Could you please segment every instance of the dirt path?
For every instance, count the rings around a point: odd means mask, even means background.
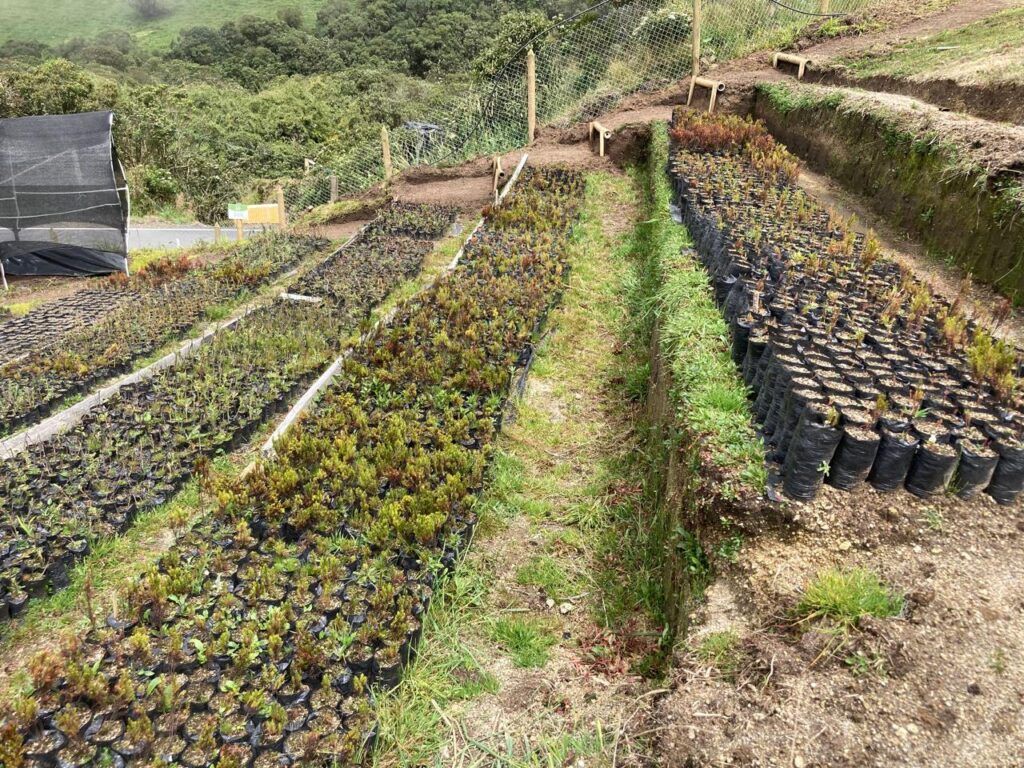
[[[615,539],[616,460],[630,450],[631,408],[615,383],[621,364],[616,354],[625,313],[621,292],[628,268],[617,249],[636,218],[635,192],[623,175],[592,174],[587,207],[573,248],[571,281],[561,307],[553,312],[515,418],[499,439],[489,485],[479,507],[480,525],[468,555],[432,608],[417,661],[393,696],[381,703],[381,744],[375,764],[380,768],[399,766],[634,766],[642,764],[644,723],[653,704],[652,685],[630,669],[654,642],[635,617],[636,605],[629,600],[630,626],[605,623],[611,601],[599,576],[620,556],[627,541]]]
[[[1020,6],[1019,0],[959,0],[950,7],[940,12],[911,20],[880,31],[852,37],[842,37],[814,44],[801,50],[801,54],[810,57],[816,64],[823,65],[837,58],[906,40],[929,36],[938,32],[963,27],[1013,7]]]

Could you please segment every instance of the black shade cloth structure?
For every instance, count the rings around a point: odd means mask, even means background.
[[[114,148],[112,132],[113,115],[110,111],[89,113],[18,118],[0,120],[0,264],[7,275],[88,275],[127,271],[127,237],[130,201],[125,175]]]

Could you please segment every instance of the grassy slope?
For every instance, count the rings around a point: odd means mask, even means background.
[[[884,75],[905,78],[929,79],[950,78],[965,84],[983,84],[1004,81],[1024,82],[1024,8],[1009,10],[963,28],[945,31],[933,36],[907,42],[880,56],[867,55],[842,61],[854,75],[864,77]]]
[[[304,11],[308,24],[325,0],[183,0],[166,0],[171,12],[163,18],[150,22],[143,21],[131,9],[127,0],[103,0],[97,3],[86,0],[48,0],[44,4],[33,0],[3,0],[0,9],[0,44],[10,39],[31,40],[52,44],[60,43],[72,36],[91,37],[110,30],[125,30],[137,34],[141,44],[155,49],[168,47],[180,30],[194,26],[217,26],[245,15],[272,17],[282,8],[298,7]]]
[[[667,164],[669,153],[667,127],[655,125],[648,170],[650,197],[647,202],[649,217],[638,244],[647,264],[647,282],[658,286],[655,299],[661,330],[662,353],[673,371],[673,395],[683,424],[702,441],[702,453],[709,465],[723,472],[724,481],[717,491],[725,497],[733,497],[745,489],[761,493],[765,487],[764,450],[752,424],[746,388],[731,358],[728,328],[713,300],[709,286],[707,273],[698,261],[687,231],[672,221],[668,208],[672,193],[663,169]]]

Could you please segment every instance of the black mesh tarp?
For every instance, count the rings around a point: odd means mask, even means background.
[[[125,270],[127,249],[128,195],[124,175],[112,143],[113,114],[106,112],[81,114],[31,117],[0,120],[0,258],[7,275],[40,275],[101,274]]]

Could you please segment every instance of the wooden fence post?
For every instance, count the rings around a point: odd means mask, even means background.
[[[219,244],[221,240],[222,235],[221,228],[221,224],[214,224],[214,243]]]
[[[826,15],[830,13],[830,0],[821,0],[820,6],[820,10],[821,14]]]
[[[338,201],[339,191],[339,183],[338,178],[335,174],[330,177],[330,203],[333,204]]]
[[[393,167],[389,132],[386,126],[382,126],[381,133],[381,137],[383,160],[385,181],[389,181],[393,175]]]
[[[702,23],[702,0],[694,0],[692,28],[693,58],[692,73],[694,78],[698,77],[700,73],[701,41]]]
[[[536,74],[536,57],[532,48],[527,52],[526,66],[527,88],[527,108],[528,134],[527,141],[528,145],[532,145],[536,137],[537,119]]]
[[[240,243],[244,241],[244,235],[245,237],[243,221],[239,219],[236,219],[236,228],[237,242]]]
[[[283,187],[279,185],[276,189],[276,194],[280,227],[283,229],[287,228],[288,224],[284,193]]]

